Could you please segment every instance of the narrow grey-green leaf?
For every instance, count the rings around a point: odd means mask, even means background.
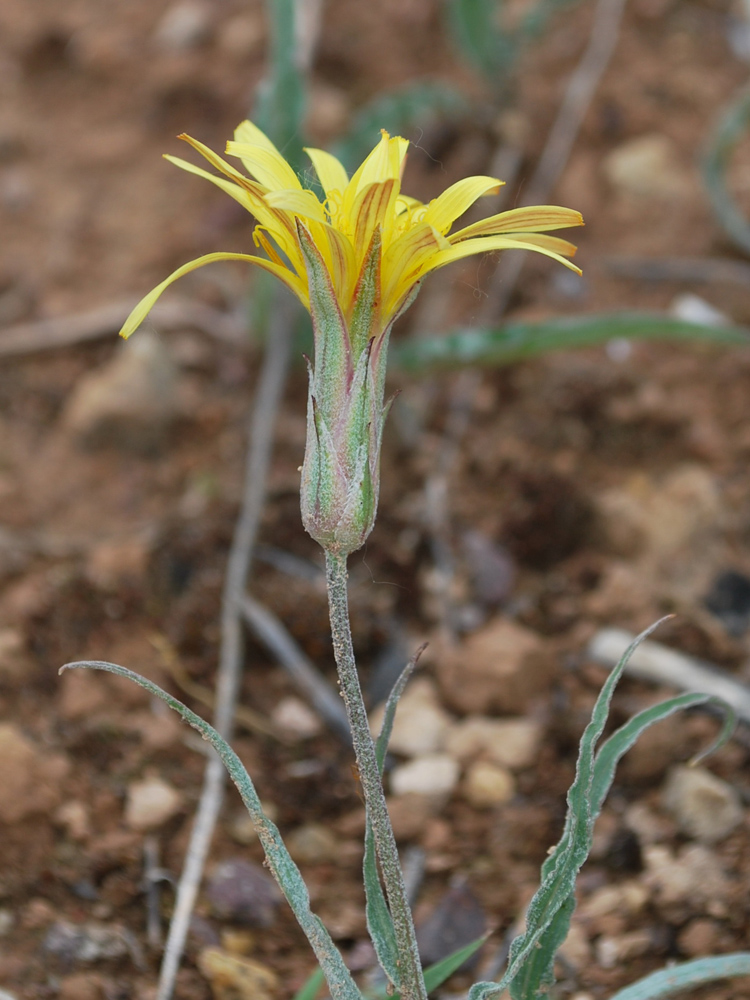
[[[553,972],[556,953],[566,938],[569,931],[571,918],[576,904],[575,896],[571,894],[555,914],[538,943],[537,948],[532,951],[521,967],[519,972],[509,983],[509,990],[512,1000],[537,1000],[538,997],[547,996],[555,980]]]
[[[597,752],[591,789],[592,819],[597,819],[613,780],[616,767],[620,759],[634,744],[639,737],[647,728],[679,711],[710,703],[721,709],[726,718],[716,742],[699,756],[703,758],[726,743],[734,731],[736,718],[731,706],[717,698],[699,693],[688,693],[664,701],[640,712],[609,737]]]
[[[398,966],[398,952],[393,923],[378,873],[373,829],[368,816],[366,822],[363,870],[366,899],[366,914],[368,930],[380,964],[390,981],[398,988],[400,981]],[[381,776],[398,702],[426,644],[422,644],[397,679],[387,699],[381,731],[376,741],[376,755]]]
[[[503,992],[504,988],[500,983],[494,982],[478,982],[471,987],[468,995],[467,1000],[494,1000]]]
[[[667,968],[651,974],[611,996],[609,1000],[661,1000],[715,981],[742,976],[750,976],[750,952],[739,952],[725,955],[702,958]]]
[[[574,893],[577,876],[590,851],[593,832],[591,793],[594,771],[594,756],[597,743],[603,733],[615,687],[635,649],[659,625],[661,620],[639,635],[628,648],[603,685],[592,712],[592,717],[581,738],[575,779],[568,793],[568,806],[565,828],[560,841],[542,866],[541,883],[527,910],[525,932],[512,941],[507,970],[499,985],[511,987],[511,994],[517,996],[512,983],[520,974],[526,991],[523,1000],[535,1000],[543,983],[549,980],[551,965],[542,970],[535,960],[532,968],[536,976],[535,982],[529,982],[522,970],[525,963],[539,948],[550,963],[555,959],[550,948],[545,947],[542,938],[549,929],[553,939],[559,939],[562,924],[554,919],[561,909],[568,906]]]
[[[703,160],[703,179],[714,213],[727,234],[744,252],[750,252],[750,225],[736,200],[730,193],[727,186],[727,169],[733,150],[747,133],[750,126],[750,88],[744,88],[722,116],[712,137]]]
[[[623,312],[619,313],[568,317],[535,323],[512,323],[498,329],[461,329],[443,336],[414,336],[392,346],[391,363],[407,371],[421,372],[426,369],[444,368],[451,369],[478,365],[494,367],[541,355],[551,351],[602,345],[614,339],[672,339],[728,345],[749,346],[750,330],[737,326],[708,326],[686,322],[663,315]]]
[[[366,900],[366,918],[368,930],[379,963],[390,982],[397,989],[400,985],[400,979],[398,959],[398,948],[392,919],[382,887],[377,866],[375,845],[372,825],[368,817],[366,822],[363,869]]]
[[[321,921],[311,910],[308,891],[301,874],[286,848],[277,827],[264,813],[252,780],[237,755],[216,730],[182,703],[148,679],[116,664],[102,661],[80,661],[64,665],[59,672],[79,667],[101,670],[129,679],[163,701],[201,734],[220,756],[247,809],[264,850],[268,867],[276,879],[308,940],[325,975],[333,1000],[363,1000],[363,996],[354,982],[339,952]]]
[[[376,753],[379,767],[382,774],[389,741],[391,736],[397,707],[408,681],[417,665],[422,654],[427,647],[427,643],[423,643],[416,651],[400,674],[393,686],[386,702],[381,730],[376,742]]]
[[[428,993],[438,988],[444,982],[470,958],[475,954],[484,943],[489,935],[485,934],[472,942],[458,949],[446,957],[433,964],[424,970],[425,985]]]

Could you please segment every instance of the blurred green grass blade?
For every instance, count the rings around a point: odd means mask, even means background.
[[[394,343],[392,349],[392,363],[406,371],[420,372],[426,369],[445,368],[450,369],[474,365],[499,366],[554,351],[600,345],[617,338],[634,339],[670,339],[700,341],[726,345],[750,346],[750,330],[737,326],[708,326],[687,322],[663,315],[624,312],[618,313],[567,317],[535,323],[512,323],[497,329],[463,329],[441,336],[414,336],[404,341]]]
[[[474,941],[458,949],[450,955],[428,967],[424,971],[424,978],[427,991],[429,993],[438,988],[444,982],[470,958],[475,954],[484,943],[489,935],[485,934]]]
[[[694,989],[702,985],[724,979],[742,976],[750,976],[750,952],[739,952],[731,954],[702,958],[670,967],[649,975],[611,996],[609,1000],[659,1000]]]
[[[458,45],[460,52],[471,67],[483,76],[493,88],[498,88],[504,81],[517,55],[515,41],[502,31],[499,21],[501,6],[499,0],[447,0],[445,8],[448,27],[452,38]]]
[[[441,985],[471,957],[475,954],[488,938],[489,934],[485,934],[472,942],[458,949],[449,955],[423,970],[426,989],[429,994]],[[383,992],[377,994],[378,1000],[400,1000],[399,994],[394,994],[389,997],[387,993]]]
[[[462,94],[452,86],[439,81],[422,80],[378,96],[362,107],[356,115],[346,136],[332,149],[351,173],[375,145],[383,128],[393,134],[404,135],[416,126],[424,127],[425,123],[438,117],[455,116],[466,109],[467,103]]]
[[[750,224],[727,188],[726,175],[730,158],[734,149],[750,129],[750,88],[746,88],[724,113],[711,139],[703,161],[703,179],[712,208],[719,222],[729,237],[744,251],[750,253]]]
[[[322,969],[318,968],[311,974],[300,989],[295,995],[293,1000],[315,1000],[325,979]]]
[[[219,755],[240,794],[264,849],[267,864],[283,892],[296,918],[312,947],[326,978],[333,1000],[364,1000],[362,995],[351,976],[340,953],[319,917],[312,912],[307,887],[297,866],[291,857],[276,826],[265,814],[250,776],[235,752],[212,726],[150,680],[119,665],[103,661],[81,661],[64,665],[59,672],[78,667],[97,669],[129,679],[163,701],[201,734]]]
[[[258,88],[254,118],[255,122],[279,148],[295,170],[301,171],[303,163],[303,147],[302,128],[306,105],[306,85],[295,58],[297,47],[295,32],[295,0],[265,0],[270,32],[270,63],[268,71]]]

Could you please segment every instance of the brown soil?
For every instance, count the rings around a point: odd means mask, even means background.
[[[179,793],[179,808],[155,830],[162,866],[179,875],[205,761],[190,733],[158,713],[141,692],[103,675],[56,675],[61,662],[84,657],[112,660],[146,673],[201,710],[173,669],[177,661],[193,684],[214,684],[222,577],[241,489],[246,419],[260,352],[240,350],[185,328],[164,335],[178,370],[180,416],[170,432],[142,449],[113,435],[85,448],[72,432],[65,407],[83,378],[108,364],[118,347],[113,339],[4,362],[0,374],[0,714],[8,731],[5,792],[0,789],[0,986],[19,999],[152,997],[161,950],[147,942],[142,832],[124,812],[133,783],[156,775]],[[722,571],[750,572],[749,350],[635,342],[629,352],[596,350],[560,354],[481,375],[460,460],[450,476],[449,542],[458,560],[448,599],[466,630],[459,643],[507,616],[534,632],[553,679],[522,707],[544,727],[536,763],[519,771],[512,801],[488,809],[471,806],[461,783],[441,810],[404,834],[427,853],[417,917],[428,918],[458,878],[495,933],[484,956],[494,955],[534,885],[540,863],[559,832],[579,735],[605,673],[584,657],[588,639],[604,624],[638,630],[668,611],[678,615],[659,632],[661,641],[746,677],[748,635],[731,635],[703,601]],[[218,150],[243,116],[264,68],[265,28],[261,4],[227,0],[211,8],[203,38],[182,51],[158,41],[167,0],[112,3],[5,0],[0,15],[0,213],[0,324],[66,315],[144,293],[179,263],[211,250],[247,250],[249,223],[218,191],[160,160],[185,130]],[[668,306],[687,286],[620,280],[606,268],[606,254],[726,256],[733,252],[709,211],[695,163],[716,116],[747,76],[726,41],[727,4],[632,0],[613,58],[553,200],[583,210],[588,225],[578,239],[585,283],[572,285],[549,261],[530,261],[511,305],[513,318]],[[662,799],[664,774],[711,739],[716,722],[699,714],[676,718],[623,765],[580,889],[583,903],[606,884],[647,886],[644,905],[579,922],[577,951],[561,969],[562,994],[599,998],[665,962],[750,947],[750,828],[746,820],[706,850],[727,878],[714,899],[666,904],[646,876],[647,836],[634,834],[625,819],[639,806],[661,830],[655,840],[673,854],[695,846],[676,826]],[[354,633],[366,685],[383,675],[386,653],[432,639],[424,673],[438,677],[446,643],[425,510],[424,485],[445,445],[445,416],[457,376],[395,376],[402,394],[386,435],[380,520],[364,552],[351,560]],[[362,955],[361,811],[349,753],[329,734],[283,740],[241,728],[234,744],[285,835],[311,824],[326,824],[336,836],[336,855],[303,863],[315,905],[348,955]],[[454,59],[433,0],[347,4],[326,4],[325,27],[313,77],[311,131],[325,143],[374,92],[417,76],[438,73],[484,101],[478,81]],[[567,10],[523,61],[514,107],[490,125],[480,117],[418,135],[405,185],[425,200],[465,173],[488,171],[496,127],[523,141],[527,179],[587,38],[593,10],[583,2]],[[290,997],[312,968],[312,956],[286,908],[274,909],[267,925],[243,930],[203,894],[178,985],[179,1000],[211,996],[197,957],[211,943],[248,955],[279,975],[278,997]],[[281,411],[261,541],[318,566],[318,548],[301,530],[296,493],[304,439],[305,375],[297,363]],[[323,672],[332,677],[325,602],[318,582],[259,561],[254,566],[251,592],[275,611]],[[610,155],[637,137],[658,134],[668,139],[667,184],[644,193],[613,176]],[[451,297],[435,309],[435,286],[413,311],[412,329],[427,315],[469,323],[478,312],[491,270],[488,261],[446,274]],[[294,688],[264,649],[249,638],[241,702],[267,718]],[[185,278],[178,293],[219,308],[242,306],[247,274],[227,265]],[[223,860],[263,860],[242,826],[240,802],[230,795],[212,848],[210,872]],[[53,938],[63,925],[102,926],[117,944],[88,961]],[[734,741],[706,764],[748,800],[746,743]],[[706,285],[694,290],[737,322],[750,322],[750,297],[741,286]],[[659,691],[626,680],[615,701],[615,722],[650,703]],[[477,551],[513,566],[514,581],[505,594],[490,594]],[[742,984],[693,994],[722,1000],[750,995]],[[161,889],[162,924],[168,920],[174,897],[168,884]],[[738,196],[744,195],[742,163],[733,164]],[[483,533],[479,547],[464,545],[471,530]],[[606,938],[622,950],[607,963]]]

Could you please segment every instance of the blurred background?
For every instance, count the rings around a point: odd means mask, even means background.
[[[394,336],[391,391],[401,390],[385,433],[380,518],[365,550],[351,558],[352,623],[371,705],[376,705],[417,643],[431,640],[394,749],[391,794],[398,839],[422,872],[417,909],[425,962],[491,926],[499,929],[482,961],[496,956],[559,829],[577,741],[604,674],[585,650],[605,625],[637,630],[674,611],[659,640],[746,680],[750,610],[750,355],[743,326],[750,323],[750,141],[747,136],[750,27],[745,6],[725,0],[320,0],[308,3],[208,0],[5,0],[0,8],[0,982],[4,997],[102,1000],[153,997],[174,888],[182,863],[206,761],[197,740],[135,689],[108,677],[56,671],[63,662],[88,656],[139,669],[210,717],[221,638],[219,623],[225,567],[243,491],[249,416],[280,315],[291,330],[290,360],[271,419],[272,446],[249,586],[329,682],[333,669],[319,551],[298,521],[309,332],[266,281],[231,263],[200,270],[177,283],[126,348],[114,336],[131,305],[181,263],[214,250],[253,252],[251,219],[218,189],[162,160],[161,153],[196,159],[176,135],[185,131],[220,153],[239,121],[251,115],[304,172],[303,144],[329,147],[354,168],[386,128],[413,141],[402,188],[425,202],[466,174],[493,173],[509,182],[494,209],[548,202],[581,210],[587,227],[574,233],[582,279],[545,259],[475,258],[432,276]],[[668,721],[627,757],[581,892],[583,903],[563,968],[568,996],[599,997],[669,960],[748,947],[746,744],[733,743],[709,763],[735,823],[697,834],[664,791],[665,774],[704,744],[715,728],[709,716],[693,715]],[[356,970],[371,966],[360,896],[362,812],[346,749],[263,640],[249,627],[235,745],[310,882],[314,903]],[[313,967],[305,942],[259,866],[263,857],[234,796],[223,808],[175,997],[290,997]],[[652,683],[627,681],[615,707],[620,719],[657,696]],[[261,969],[250,993],[221,992],[233,962]],[[607,906],[586,903],[610,881],[633,888]],[[664,874],[701,868],[706,878],[688,893]],[[712,1000],[746,994],[712,987]]]

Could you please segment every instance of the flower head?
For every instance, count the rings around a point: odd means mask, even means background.
[[[380,141],[350,179],[337,158],[321,149],[307,149],[319,181],[320,191],[303,185],[290,165],[262,131],[246,120],[235,131],[235,139],[227,144],[227,154],[240,159],[249,177],[198,141],[186,135],[181,136],[219,172],[215,175],[177,157],[165,156],[171,162],[216,184],[248,210],[257,220],[253,241],[264,254],[211,253],[181,266],[144,298],[133,311],[120,332],[126,338],[136,330],[162,292],[176,279],[201,266],[222,259],[247,261],[276,274],[309,309],[310,287],[299,227],[305,228],[326,265],[341,313],[348,322],[355,310],[364,267],[375,232],[379,232],[381,258],[376,326],[381,333],[404,307],[414,288],[427,274],[451,262],[478,253],[514,248],[532,250],[551,257],[576,271],[580,270],[566,259],[575,253],[574,245],[547,232],[583,224],[580,212],[554,206],[525,207],[503,212],[451,232],[454,224],[478,198],[496,193],[503,182],[488,176],[474,176],[458,181],[426,205],[402,193],[400,184],[409,141],[382,132]]]
[[[566,258],[574,255],[574,245],[547,232],[583,223],[579,212],[550,205],[513,209],[452,231],[455,223],[478,198],[498,192],[501,180],[480,175],[458,181],[426,205],[400,192],[408,141],[382,132],[380,141],[350,179],[338,159],[320,149],[308,149],[320,188],[305,187],[278,150],[258,127],[247,121],[238,127],[226,153],[240,159],[249,178],[194,138],[182,135],[217,171],[216,175],[170,155],[167,160],[218,185],[255,217],[254,243],[264,254],[211,253],[181,266],[146,296],[131,313],[120,333],[126,338],[136,330],[162,292],[179,277],[203,265],[222,259],[251,262],[279,277],[311,312],[316,354],[310,369],[307,439],[301,486],[302,517],[306,529],[326,550],[344,555],[361,547],[373,527],[378,502],[380,445],[388,404],[383,404],[387,347],[392,322],[411,304],[425,275],[453,261],[482,252],[516,248],[536,251],[578,271]]]

